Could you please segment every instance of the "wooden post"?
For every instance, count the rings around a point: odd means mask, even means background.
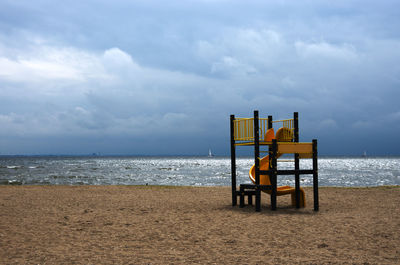
[[[296,208],[300,208],[300,176],[299,172],[300,168],[299,163],[299,154],[297,153],[294,154],[295,164],[295,194],[296,204]]]
[[[230,117],[230,135],[231,155],[231,175],[232,195],[232,206],[233,206],[237,205],[237,201],[236,184],[236,155],[235,148],[234,129],[234,123],[235,117],[236,116],[232,115]]]
[[[298,116],[298,112],[294,112],[294,142],[299,142],[299,129]]]
[[[299,169],[300,171],[299,162],[299,154],[297,153],[294,154],[295,166],[295,194],[296,204],[296,208],[300,208],[300,178]],[[293,141],[295,142],[299,142],[299,131],[298,116],[298,112],[294,112],[294,137]]]
[[[268,129],[269,129],[273,127],[272,122],[272,117],[270,114],[268,117],[268,124],[267,125]]]
[[[313,183],[314,207],[314,211],[319,211],[319,204],[318,185],[318,159],[317,144],[317,140],[315,139],[312,140],[313,146]]]
[[[259,114],[257,110],[255,110],[254,113],[254,152],[255,168],[256,194],[256,211],[260,212],[261,208],[261,191],[259,187],[260,183],[260,172],[259,174],[260,166],[260,161],[259,157],[260,157],[259,136]]]
[[[253,204],[252,201],[252,194],[248,194],[248,205],[252,205]]]
[[[239,189],[240,194],[240,198],[239,207],[242,208],[244,207],[244,196],[245,198],[244,191],[244,187],[240,186],[240,191]]]
[[[269,175],[271,184],[272,185],[271,200],[271,210],[276,210],[277,200],[277,151],[278,147],[276,138],[275,140],[274,138],[272,141],[272,149],[270,153],[270,158],[271,156],[270,163],[270,169],[272,169],[273,173]]]

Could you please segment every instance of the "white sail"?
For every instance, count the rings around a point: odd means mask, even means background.
[[[211,149],[209,149],[209,152],[208,157],[213,157],[213,155],[211,151]]]

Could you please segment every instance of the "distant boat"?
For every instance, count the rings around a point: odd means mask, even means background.
[[[362,156],[364,158],[368,157],[367,156],[367,152],[365,150]]]
[[[214,156],[211,151],[211,149],[209,149],[208,157],[214,157]]]

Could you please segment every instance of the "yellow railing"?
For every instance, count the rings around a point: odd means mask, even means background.
[[[276,134],[277,139],[279,138],[279,140],[277,141],[291,142],[293,138],[294,132],[294,119],[284,119],[286,120],[281,120],[273,121],[273,123],[277,123],[281,125],[276,126],[274,127],[281,128],[287,128],[285,129],[280,131],[280,133],[279,137]],[[278,131],[275,132],[278,133]]]
[[[235,141],[253,141],[254,139],[254,118],[236,118],[234,121],[234,137]]]
[[[235,118],[233,122],[234,122],[234,141],[254,141],[254,118]],[[281,126],[274,126],[278,128],[284,127],[290,130],[283,130],[284,139],[291,141],[293,135],[294,125],[293,119],[289,119],[285,120],[281,120],[273,121],[273,123],[281,123]],[[264,135],[268,129],[268,118],[259,118],[259,138],[261,142],[264,138]]]

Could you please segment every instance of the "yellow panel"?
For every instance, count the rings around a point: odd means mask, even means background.
[[[240,143],[235,143],[235,146],[250,146],[254,145],[254,142],[238,142]]]
[[[278,143],[278,153],[293,153],[306,154],[304,153],[312,154],[312,143]]]
[[[299,156],[300,159],[313,158],[313,154],[311,153],[300,153]]]

